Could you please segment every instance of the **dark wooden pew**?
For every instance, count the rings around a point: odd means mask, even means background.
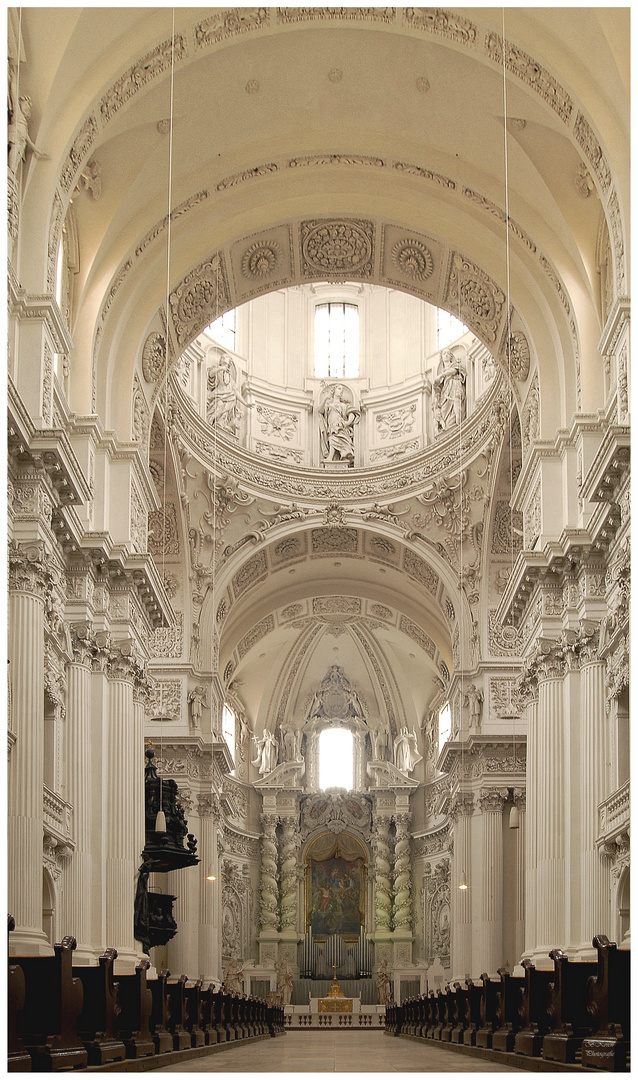
[[[23,971],[25,980],[25,1003],[17,1021],[17,1031],[31,1055],[34,1071],[55,1071],[62,1069],[86,1067],[88,1059],[87,1052],[77,1032],[77,1019],[83,1008],[83,984],[72,974],[72,956],[77,942],[70,935],[54,945],[54,956],[14,958]]]
[[[514,1052],[528,1056],[540,1056],[543,1039],[550,1026],[551,1020],[548,1010],[548,990],[554,974],[552,970],[538,970],[530,959],[523,959],[522,964],[524,971],[523,987],[519,991],[518,999],[519,1029],[515,1036],[514,1043]]]
[[[163,969],[158,972],[157,978],[147,981],[152,995],[152,1010],[150,1020],[150,1028],[156,1054],[168,1052],[173,1050],[173,1036],[170,1030],[171,1015],[169,997],[167,989],[167,984],[170,973],[167,969]]]
[[[491,1048],[493,1033],[497,1025],[496,1006],[496,996],[501,982],[494,980],[486,973],[481,973],[482,991],[480,1005],[480,1014],[481,1022],[476,1034],[476,1047]]]
[[[548,989],[548,1010],[550,1017],[550,1027],[542,1042],[541,1056],[546,1059],[567,1063],[576,1063],[580,1057],[583,1039],[591,1032],[591,1018],[587,1011],[587,984],[589,977],[596,974],[596,964],[587,962],[572,962],[561,949],[554,949],[549,954],[554,963],[554,975]]]
[[[500,986],[496,994],[496,1028],[493,1033],[492,1040],[492,1048],[496,1050],[513,1051],[515,1037],[520,1025],[520,1019],[518,1010],[519,994],[524,985],[524,976],[512,976],[505,968],[499,968]]]
[[[455,1020],[456,996],[456,989],[452,986],[447,985],[444,995],[444,1024],[441,1030],[440,1038],[442,1042],[451,1042],[451,1034],[454,1027]]]
[[[117,1021],[118,1032],[125,1045],[127,1058],[135,1059],[155,1055],[155,1049],[150,1030],[150,1020],[152,1009],[152,994],[146,979],[146,974],[150,964],[150,960],[143,960],[136,968],[134,974],[117,976],[117,981],[120,1012]]]
[[[169,1015],[168,1026],[173,1038],[173,1044],[172,1049],[179,1050],[190,1048],[192,1044],[191,1035],[187,1027],[187,1011],[186,990],[187,976],[182,974],[175,980],[166,980],[166,993],[168,1001],[168,1009]]]
[[[230,1040],[230,1033],[227,1025],[226,1006],[226,994],[220,989],[211,994],[211,998],[213,1003],[213,1020],[219,1043],[223,1043]]]
[[[197,1048],[208,1044],[204,1027],[204,1005],[202,985],[202,979],[194,980],[192,985],[185,987],[187,1014],[186,1026],[191,1036],[191,1045]]]
[[[82,983],[84,994],[84,1001],[82,1011],[78,1017],[77,1026],[80,1037],[87,1051],[89,1065],[101,1065],[113,1061],[126,1059],[126,1049],[124,1043],[118,1033],[118,1019],[121,1009],[119,1001],[119,988],[113,977],[113,966],[118,952],[114,949],[107,949],[99,958],[98,967],[74,967],[73,973]]]
[[[587,985],[587,1009],[591,1019],[592,1033],[582,1041],[582,1066],[595,1067],[613,1071],[627,1071],[630,1045],[630,950],[620,949],[604,935],[598,935],[593,938],[593,944],[598,952],[598,968],[596,976],[590,976]]]
[[[463,1035],[467,1021],[466,1016],[468,992],[467,986],[463,986],[460,982],[455,982],[454,985],[456,991],[454,1011],[454,1025],[451,1032],[450,1042],[454,1044],[463,1043]]]
[[[31,1056],[25,1046],[17,1030],[17,1021],[24,1007],[26,990],[24,973],[20,965],[13,962],[9,956],[8,966],[7,1011],[7,1050],[8,1054],[7,1067],[8,1072],[19,1071],[31,1071],[32,1065]],[[8,934],[15,929],[15,921],[11,915],[8,915]]]
[[[468,992],[466,1000],[465,1029],[463,1033],[463,1045],[476,1045],[476,1035],[481,1023],[481,1002],[483,990],[482,985],[477,984],[471,979],[466,979],[465,982]]]

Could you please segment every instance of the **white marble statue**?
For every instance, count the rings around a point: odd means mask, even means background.
[[[258,751],[257,756],[252,762],[253,766],[258,768],[260,776],[264,776],[272,772],[277,765],[278,761],[278,751],[277,744],[273,735],[269,730],[264,729],[262,737],[260,740],[254,739]]]
[[[228,962],[223,972],[223,987],[226,992],[241,994],[243,993],[243,969],[240,961],[233,957]]]
[[[287,960],[283,958],[276,966],[277,976],[277,984],[276,988],[277,992],[281,996],[280,1000],[283,1005],[289,1005],[292,996],[293,980],[293,972]]]
[[[480,728],[482,708],[484,698],[483,691],[479,689],[472,682],[465,693],[465,702],[469,707],[469,717],[470,727],[477,732]]]
[[[38,159],[47,159],[47,155],[43,154],[36,146],[29,136],[28,127],[31,110],[31,99],[29,95],[18,95],[18,66],[10,60],[9,69],[9,108],[10,116],[8,126],[8,168],[15,175],[21,161],[25,158],[27,147],[31,150]]]
[[[206,705],[206,696],[204,687],[198,685],[188,694],[187,701],[189,706],[190,724],[191,728],[197,728],[201,726],[203,710]]]
[[[328,388],[318,410],[320,421],[321,457],[324,462],[354,461],[354,426],[361,412],[354,407],[351,392],[348,398],[348,392],[342,384],[336,384]]]
[[[209,424],[227,430],[233,435],[237,435],[242,413],[243,405],[238,387],[236,368],[234,362],[224,353],[216,366],[209,369],[207,377],[207,419]]]
[[[411,773],[418,762],[422,760],[422,756],[418,751],[417,737],[415,731],[409,732],[406,726],[403,726],[394,741],[394,755],[396,767],[401,771],[407,774]]]
[[[384,958],[381,962],[377,970],[376,986],[377,992],[378,1004],[387,1005],[391,1003],[393,998],[391,981],[387,969],[387,962]]]
[[[433,384],[433,413],[435,421],[435,427],[437,431],[445,430],[459,424],[466,417],[466,373],[464,368],[457,360],[451,349],[444,349],[442,353],[437,376]]]

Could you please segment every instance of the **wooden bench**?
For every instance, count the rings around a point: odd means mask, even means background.
[[[117,1022],[121,1009],[119,1001],[119,988],[113,978],[113,965],[118,953],[115,949],[107,949],[99,958],[97,967],[73,967],[73,974],[81,981],[84,994],[84,1005],[76,1023],[80,1037],[87,1051],[89,1065],[101,1065],[113,1061],[126,1059],[126,1049],[117,1029]]]
[[[17,1030],[32,1058],[33,1071],[55,1071],[62,1069],[86,1067],[88,1060],[87,1051],[78,1035],[77,1020],[83,1008],[83,989],[80,980],[73,977],[72,966],[73,951],[76,947],[76,940],[69,936],[54,945],[54,956],[45,957],[13,957],[23,971],[25,982],[25,1002],[17,1021]]]
[[[598,969],[595,977],[590,977],[587,983],[587,1009],[591,1019],[593,1032],[584,1039],[582,1045],[582,1066],[595,1067],[613,1071],[627,1071],[629,1067],[630,1027],[630,950],[620,949],[604,935],[598,935],[593,938],[593,944],[598,952]]]
[[[117,976],[117,981],[120,1012],[117,1018],[117,1027],[119,1035],[125,1045],[126,1058],[135,1059],[155,1055],[155,1048],[150,1029],[150,1019],[152,1011],[152,993],[147,983],[146,974],[150,964],[150,960],[143,960],[135,969],[133,974]]]
[[[530,959],[524,959],[521,964],[524,970],[523,985],[518,994],[519,1031],[515,1034],[514,1051],[525,1056],[540,1056],[544,1037],[549,1029],[551,1021],[548,1010],[548,994],[553,975],[553,970],[538,970]]]
[[[156,1054],[173,1051],[173,1036],[170,1030],[171,1015],[167,985],[170,972],[166,969],[161,969],[158,973],[156,978],[148,981],[148,985],[151,991],[152,999],[152,1008],[150,1020],[150,1028]]]
[[[31,1071],[32,1065],[31,1056],[17,1030],[17,1021],[24,1007],[26,990],[24,973],[20,965],[13,962],[9,956],[8,968],[7,1009],[8,1013],[7,1022],[7,1068],[9,1072],[18,1071]],[[8,931],[9,935],[15,928],[15,921],[10,914],[8,920]]]
[[[596,973],[596,964],[588,962],[572,962],[561,949],[554,949],[549,954],[554,963],[554,975],[548,989],[549,997],[548,1010],[550,1017],[550,1028],[543,1040],[541,1054],[543,1058],[564,1063],[575,1063],[580,1059],[583,1039],[590,1033],[592,1025],[591,1018],[587,1011],[587,983],[590,977]]]
[[[505,968],[499,968],[498,972],[500,979],[500,985],[496,995],[496,1027],[492,1036],[492,1048],[496,1050],[513,1051],[515,1037],[520,1025],[520,1019],[518,1010],[519,994],[524,984],[524,976],[511,976]]]

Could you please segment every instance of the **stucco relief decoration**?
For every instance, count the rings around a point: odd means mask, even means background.
[[[591,127],[583,115],[579,111],[574,124],[574,134],[578,142],[584,151],[600,183],[603,195],[607,193],[611,184],[611,174],[600,144]]]
[[[523,518],[521,512],[511,510],[509,502],[505,500],[497,500],[495,507],[494,519],[492,531],[492,541],[491,550],[492,554],[505,554],[510,555],[514,552],[518,552],[522,547],[522,532]]]
[[[477,27],[469,20],[455,13],[435,8],[406,8],[403,13],[404,23],[413,28],[427,31],[435,35],[445,37],[460,44],[469,45],[475,45],[477,38]]]
[[[277,243],[272,242],[258,242],[250,246],[244,254],[241,261],[241,268],[243,276],[248,279],[260,279],[265,278],[273,274],[281,263],[282,257],[281,247]]]
[[[377,21],[389,23],[395,20],[395,8],[389,7],[372,8],[368,7],[319,7],[295,7],[277,8],[277,14],[278,22],[285,23],[323,19],[346,20]]]
[[[403,565],[406,572],[417,579],[432,595],[436,595],[438,588],[440,579],[434,570],[418,555],[406,549],[404,556]]]
[[[159,510],[150,512],[148,516],[148,551],[154,555],[179,555],[179,539],[175,505],[169,504],[168,506]]]
[[[262,578],[266,574],[268,569],[265,552],[260,552],[248,560],[244,565],[234,576],[232,580],[232,585],[235,598],[237,598],[253,584]]]
[[[269,23],[269,13],[267,8],[251,7],[227,9],[217,13],[198,24],[195,28],[195,43],[197,48],[203,48],[207,46],[248,31],[261,29]]]
[[[322,154],[293,158],[288,160],[288,167],[292,168],[318,166],[341,165],[352,165],[371,166],[381,168],[385,167],[385,163],[382,158],[363,156],[365,155],[339,154]]]
[[[500,717],[517,712],[518,711],[513,702],[513,697],[515,697],[515,679],[513,678],[490,678],[489,685],[490,712],[493,716]]]
[[[510,370],[512,375],[518,380],[522,382],[526,381],[529,375],[530,363],[530,351],[528,342],[526,336],[520,331],[515,331],[510,335],[509,342],[509,349],[506,355],[506,361]]]
[[[312,606],[313,614],[361,614],[361,599],[354,597],[340,596],[335,596],[319,597],[313,598]]]
[[[367,710],[354,687],[346,675],[343,667],[335,663],[331,665],[327,673],[322,680],[319,688],[314,694],[306,714],[308,722],[325,720],[345,722],[356,720],[365,721]]]
[[[405,615],[401,615],[399,623],[399,629],[401,630],[419,644],[422,649],[433,659],[436,651],[436,647],[434,641],[415,623]]]
[[[150,413],[139,378],[136,374],[134,378],[133,397],[132,432],[134,441],[141,443],[142,449],[146,450],[148,440],[150,424]]]
[[[490,653],[496,656],[516,654],[521,651],[521,640],[519,632],[513,626],[503,626],[498,622],[495,610],[490,610],[488,614],[489,616],[488,629],[488,644]]]
[[[412,239],[398,241],[394,246],[391,255],[392,261],[398,271],[410,279],[416,281],[423,281],[430,277],[434,268],[433,258],[429,250],[422,242]]]
[[[313,554],[331,554],[336,551],[345,552],[357,552],[358,530],[339,527],[332,528],[318,529],[312,530],[311,539]]]
[[[232,359],[226,354],[222,354],[216,365],[210,367],[207,373],[207,396],[206,415],[208,423],[212,426],[226,430],[232,435],[237,435],[245,406],[242,396],[236,365]]]
[[[181,684],[179,680],[158,680],[155,690],[151,694],[146,707],[147,714],[152,718],[164,718],[178,721],[181,717]]]
[[[536,372],[530,386],[523,410],[521,429],[523,451],[525,453],[530,449],[531,445],[539,436],[540,432],[539,425],[540,397],[538,373]]]
[[[181,35],[175,35],[175,39],[168,39],[149,52],[128,70],[110,89],[104,96],[100,104],[100,110],[103,121],[108,122],[130,98],[147,83],[170,68],[173,60],[177,62],[185,56],[187,51],[186,39]]]
[[[183,281],[170,296],[170,304],[175,332],[180,345],[185,345],[222,313],[231,307],[231,302],[226,273],[221,255],[216,254],[186,275]]]
[[[73,143],[60,178],[60,187],[67,193],[70,189],[74,178],[98,134],[97,119],[91,115],[85,122]]]
[[[416,415],[416,401],[407,406],[383,413],[379,413],[375,418],[378,436],[381,440],[388,439],[393,440],[411,432],[414,426]]]
[[[336,220],[332,221],[302,221],[301,228],[302,271],[305,276],[328,275],[346,275],[362,277],[370,277],[372,273],[372,263],[374,228],[370,221],[355,221]]]
[[[260,426],[261,433],[268,436],[274,436],[290,442],[297,433],[298,415],[268,408],[261,405],[256,405],[256,412]]]
[[[425,959],[430,964],[437,957],[444,966],[448,966],[450,955],[450,871],[449,861],[439,863],[434,867],[426,862],[422,894],[424,903]]]
[[[367,796],[351,792],[347,794],[321,792],[301,798],[301,819],[303,832],[307,835],[320,826],[327,826],[334,832],[341,832],[348,828],[353,828],[369,837],[372,821],[372,800]]]
[[[566,90],[538,63],[528,54],[510,42],[507,42],[507,51],[504,55],[503,38],[494,31],[487,35],[485,46],[487,55],[499,64],[505,63],[506,68],[537,92],[553,108],[563,121],[569,122],[573,108],[573,102]]]
[[[147,549],[147,530],[148,518],[145,506],[141,497],[134,486],[131,490],[130,517],[130,527],[131,539],[133,547],[136,552],[145,552]]]
[[[255,452],[261,456],[267,457],[274,461],[285,464],[300,465],[303,460],[304,452],[302,451],[258,441],[255,444]]]
[[[396,444],[371,451],[370,458],[370,462],[374,463],[382,460],[391,461],[399,457],[414,453],[420,449],[420,443],[418,439],[414,439],[404,443]]]
[[[241,660],[250,649],[275,628],[274,617],[270,614],[255,625],[240,641],[237,648]]]
[[[144,344],[142,352],[142,372],[146,381],[150,383],[155,383],[165,371],[166,365],[166,340],[159,332],[152,332],[147,338]]]
[[[171,627],[160,627],[153,631],[149,639],[149,649],[151,656],[166,658],[180,658],[183,650],[183,612],[177,612],[175,626]]]
[[[481,269],[459,254],[454,252],[448,284],[447,295],[449,310],[453,312],[484,341],[492,343],[496,340],[497,332],[505,300],[505,296],[495,283],[491,281]]]

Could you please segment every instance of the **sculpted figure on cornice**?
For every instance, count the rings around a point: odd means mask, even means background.
[[[261,739],[257,739],[253,737],[257,748],[257,757],[251,762],[253,766],[258,768],[260,776],[265,776],[272,772],[276,767],[278,762],[278,749],[273,733],[264,728]]]
[[[345,795],[328,791],[302,797],[301,806],[302,828],[306,834],[318,827],[328,825],[331,831],[340,832],[349,827],[354,828],[368,837],[372,822],[371,802],[369,797],[352,792]]]
[[[394,741],[394,758],[396,767],[402,772],[408,775],[412,772],[418,762],[422,760],[422,755],[418,753],[417,735],[415,731],[409,732],[407,727],[403,726],[400,730]]]
[[[21,162],[25,157],[27,148],[31,150],[36,158],[40,160],[48,160],[47,155],[39,151],[29,135],[28,128],[32,103],[29,95],[18,95],[19,78],[18,73],[18,64],[9,59],[9,109],[8,142],[9,151],[8,160],[8,166],[11,173],[15,175]]]
[[[354,426],[360,415],[360,411],[355,407],[352,391],[342,384],[338,383],[323,387],[318,411],[320,426],[321,458],[323,462],[334,462],[343,461],[354,463]]]
[[[346,720],[356,718],[365,721],[365,709],[357,693],[345,674],[344,669],[337,664],[333,664],[322,680],[320,688],[314,695],[308,714],[308,720],[327,719]]]
[[[466,383],[467,375],[464,367],[457,359],[451,349],[443,349],[438,367],[437,376],[433,384],[433,412],[436,433],[443,431],[459,424],[466,416]]]
[[[210,368],[207,375],[207,419],[210,424],[224,429],[233,435],[237,435],[244,406],[239,387],[236,366],[228,355],[222,354],[217,365]]]

